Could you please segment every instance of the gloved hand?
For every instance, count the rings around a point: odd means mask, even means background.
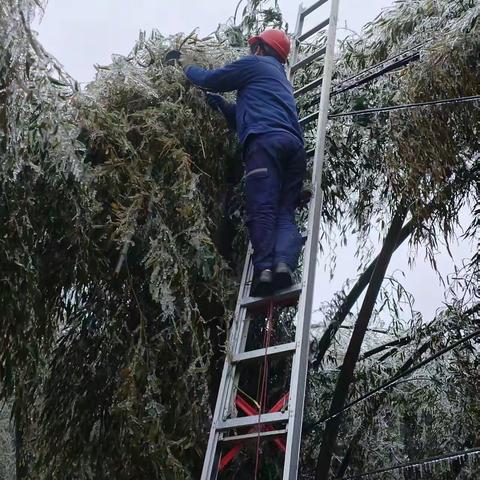
[[[171,50],[166,53],[164,60],[167,65],[175,66],[175,62],[179,62],[182,54],[179,50]]]
[[[189,66],[194,65],[197,63],[193,57],[193,56],[189,54],[185,54],[178,50],[172,50],[166,53],[165,59],[165,63],[169,65],[175,65],[176,62],[182,66],[185,71]]]
[[[224,97],[218,94],[207,92],[205,94],[207,104],[212,108],[218,110],[220,110],[225,101]]]

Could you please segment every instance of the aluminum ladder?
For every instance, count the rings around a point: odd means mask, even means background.
[[[323,76],[295,91],[296,98],[321,86],[321,93],[312,174],[312,195],[310,200],[306,241],[303,256],[303,266],[301,283],[276,293],[270,298],[253,298],[249,295],[253,274],[252,249],[249,245],[244,265],[235,312],[230,330],[227,351],[202,471],[201,480],[215,480],[225,464],[239,452],[243,444],[257,440],[275,442],[284,453],[283,480],[295,480],[298,476],[304,405],[310,342],[310,331],[320,224],[323,199],[321,185],[334,56],[339,0],[320,0],[305,8],[300,4],[288,74],[292,84],[295,73],[320,58],[324,58]],[[268,412],[261,412],[239,394],[239,366],[244,362],[260,361],[265,358],[271,359],[283,355],[292,355],[289,392],[282,396]],[[295,341],[265,348],[245,351],[252,313],[266,308],[270,305],[286,305],[297,305]],[[303,58],[299,59],[302,42],[327,28],[326,45]],[[303,33],[305,18],[330,1],[330,17]],[[221,451],[223,447],[231,448],[226,453]],[[246,416],[237,416],[238,411]]]

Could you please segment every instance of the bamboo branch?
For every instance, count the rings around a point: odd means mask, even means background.
[[[372,275],[378,256],[369,265],[359,278],[336,313],[317,344],[317,351],[314,359],[311,364],[311,367],[316,368],[320,367],[323,361],[324,357],[334,338],[339,328],[345,320],[350,311],[368,284]],[[472,175],[478,167],[474,166],[470,169],[467,169],[459,175],[440,192],[438,196],[427,205],[423,214],[422,218],[413,218],[402,228],[396,245],[394,251],[413,233],[416,224],[433,213],[441,203],[441,198],[445,195],[462,187],[465,178]],[[479,305],[477,305],[473,312],[474,313],[480,309]]]
[[[351,309],[367,286],[373,273],[376,264],[380,256],[380,253],[369,265],[365,271],[361,275],[347,296],[323,334],[318,343],[316,356],[311,365],[314,368],[318,368],[321,364],[327,351],[331,344],[334,337],[345,320]],[[416,222],[412,219],[403,227],[399,235],[393,250],[394,251],[412,234]]]
[[[383,391],[381,396],[376,397],[375,401],[371,404],[369,409],[372,415],[364,416],[361,424],[357,429],[342,460],[340,467],[337,473],[337,478],[343,478],[350,463],[353,451],[358,445],[359,442],[368,425],[374,417],[375,413],[377,413],[382,404],[387,397],[387,391]],[[397,371],[393,377],[397,377],[407,371],[413,360],[422,356],[428,349],[432,345],[430,340],[420,346],[415,352]]]
[[[376,347],[366,352],[361,356],[360,360],[366,359],[391,347],[398,347],[403,346],[409,343],[413,338],[412,336],[408,335],[407,336],[394,340]]]
[[[337,417],[341,416],[341,414],[358,404],[366,400],[379,392],[395,385],[403,378],[407,376],[452,350],[476,337],[480,336],[480,329],[479,329],[462,338],[453,344],[442,349],[436,353],[400,374],[391,378],[391,379],[367,393],[352,401],[334,413],[330,413],[325,417],[323,417],[309,426],[307,433],[309,433],[315,429],[319,425],[328,422]],[[410,358],[407,363],[411,364],[413,363]]]
[[[117,276],[120,272],[124,262],[126,260],[129,248],[132,242],[133,232],[132,230],[127,236],[125,240],[114,272],[114,275]]]
[[[425,464],[442,462],[445,461],[451,461],[452,459],[463,458],[467,457],[471,455],[476,455],[480,454],[480,447],[476,447],[467,450],[459,451],[420,460],[413,461],[384,468],[369,472],[361,473],[361,474],[348,477],[344,480],[357,480],[368,477],[401,469],[406,469],[418,467]]]
[[[339,376],[331,404],[330,409],[331,414],[339,411],[344,407],[354,375],[354,371],[373,310],[389,263],[399,241],[403,223],[408,209],[402,200],[393,219],[382,248],[374,267],[369,284],[345,357]],[[336,415],[327,422],[317,462],[316,480],[323,480],[328,478],[331,460],[336,443],[341,420],[341,415]]]

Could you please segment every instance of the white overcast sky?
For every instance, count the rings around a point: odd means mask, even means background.
[[[88,82],[94,78],[94,64],[110,64],[112,53],[128,54],[138,36],[140,30],[149,31],[154,28],[166,35],[182,32],[189,33],[197,27],[201,35],[207,35],[216,29],[217,25],[232,16],[238,0],[178,0],[172,1],[158,0],[54,0],[49,0],[45,14],[40,24],[35,24],[40,40],[47,50],[54,55],[71,75],[80,82]],[[443,300],[443,290],[437,276],[423,260],[423,253],[419,252],[415,267],[410,270],[407,265],[408,248],[402,247],[396,252],[389,272],[401,269],[407,272],[404,283],[416,298],[415,307],[424,314],[426,320],[430,319]],[[341,0],[339,27],[360,32],[363,25],[372,20],[385,8],[392,5],[393,0]],[[317,307],[323,301],[328,300],[348,276],[355,276],[356,262],[350,247],[338,251],[337,272],[332,283],[320,265],[315,303]],[[297,0],[278,0],[292,32],[299,6]],[[445,276],[453,271],[453,261],[445,254],[445,249],[441,249],[438,261],[439,268]],[[456,264],[471,251],[471,246],[463,244],[453,248]],[[318,23],[329,15],[326,6],[310,17],[310,22]],[[338,35],[343,36],[346,30],[340,30]],[[308,6],[314,0],[303,2]]]
[[[49,0],[44,17],[40,24],[35,26],[42,44],[60,61],[74,78],[81,82],[91,81],[94,76],[94,64],[104,65],[110,63],[111,53],[127,54],[132,48],[140,30],[151,31],[154,27],[166,35],[182,32],[189,33],[198,27],[201,35],[207,35],[216,29],[219,24],[232,16],[239,0],[81,0]],[[345,26],[359,32],[364,24],[373,19],[382,9],[392,4],[392,0],[340,0],[340,28]],[[290,32],[294,29],[299,3],[295,0],[279,0],[279,4],[290,27]],[[318,23],[328,16],[327,4],[310,16],[309,20]],[[311,1],[305,1],[304,5],[310,5]]]

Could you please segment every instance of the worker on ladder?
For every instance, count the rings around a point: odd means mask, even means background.
[[[285,66],[290,50],[290,40],[282,30],[270,29],[248,40],[251,55],[218,69],[207,70],[195,65],[191,59],[179,57],[187,77],[193,84],[210,92],[222,92],[237,91],[237,103],[230,103],[220,95],[207,92],[207,100],[210,105],[223,113],[229,126],[236,129],[243,151],[245,167],[247,225],[253,249],[254,278],[250,295],[254,297],[270,296],[274,291],[289,287],[293,284],[292,273],[296,269],[302,244],[302,238],[295,223],[295,210],[299,201],[306,168],[306,158],[303,137],[299,124],[292,86],[286,77]]]

